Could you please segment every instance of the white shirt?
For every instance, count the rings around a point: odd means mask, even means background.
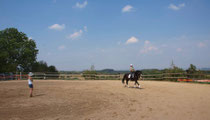
[[[28,79],[28,84],[33,84],[31,80],[32,79]]]

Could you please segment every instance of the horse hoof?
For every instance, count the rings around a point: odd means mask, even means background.
[[[137,87],[140,88],[140,85]]]
[[[136,88],[136,85],[134,85],[134,88]]]

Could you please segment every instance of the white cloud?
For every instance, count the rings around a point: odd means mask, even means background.
[[[181,9],[181,8],[185,7],[185,3],[183,3],[178,5],[170,4],[168,8],[176,11]]]
[[[181,48],[177,48],[176,51],[178,52],[182,52],[184,50]]]
[[[81,28],[80,30],[73,33],[67,36],[68,39],[74,39],[72,40],[77,39],[80,37],[81,37],[84,32],[87,32],[87,26],[84,26],[82,30]]]
[[[122,10],[123,14],[125,12],[131,12],[133,9],[134,8],[130,5],[126,5]]]
[[[150,41],[146,40],[144,43],[144,48],[140,50],[140,53],[144,54],[149,52],[152,51],[157,51],[158,49],[158,48],[150,43]]]
[[[198,47],[201,48],[202,48],[206,46],[206,44],[202,42],[200,42],[199,44],[198,42]]]
[[[64,29],[65,28],[65,24],[60,25],[58,24],[54,24],[54,25],[47,27],[50,29],[55,30],[59,30],[60,31]]]
[[[80,37],[83,33],[83,31],[81,30],[78,31],[73,33],[68,36],[69,39],[76,39]]]
[[[137,43],[138,41],[139,40],[135,37],[133,36],[127,40],[126,43],[126,44]]]
[[[81,3],[77,2],[76,5],[77,8],[85,8],[87,6],[88,2],[86,1],[83,2],[85,3]]]
[[[64,45],[60,45],[59,47],[58,45],[58,50],[62,50],[66,49],[66,46]]]
[[[183,4],[179,4],[179,7],[185,7],[185,3],[181,3]]]

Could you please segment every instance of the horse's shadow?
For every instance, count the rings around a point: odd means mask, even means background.
[[[130,86],[126,88],[138,89],[145,89],[141,87],[140,88],[138,87]]]
[[[34,97],[43,96],[46,94],[36,94],[38,95],[34,95]]]

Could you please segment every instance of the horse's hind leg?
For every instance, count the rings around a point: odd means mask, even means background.
[[[126,80],[126,84],[128,88],[129,87],[128,82],[128,80]]]
[[[127,87],[127,80],[125,84],[124,83],[125,86],[123,87]]]
[[[136,87],[137,81],[135,81],[134,86],[135,89]]]

